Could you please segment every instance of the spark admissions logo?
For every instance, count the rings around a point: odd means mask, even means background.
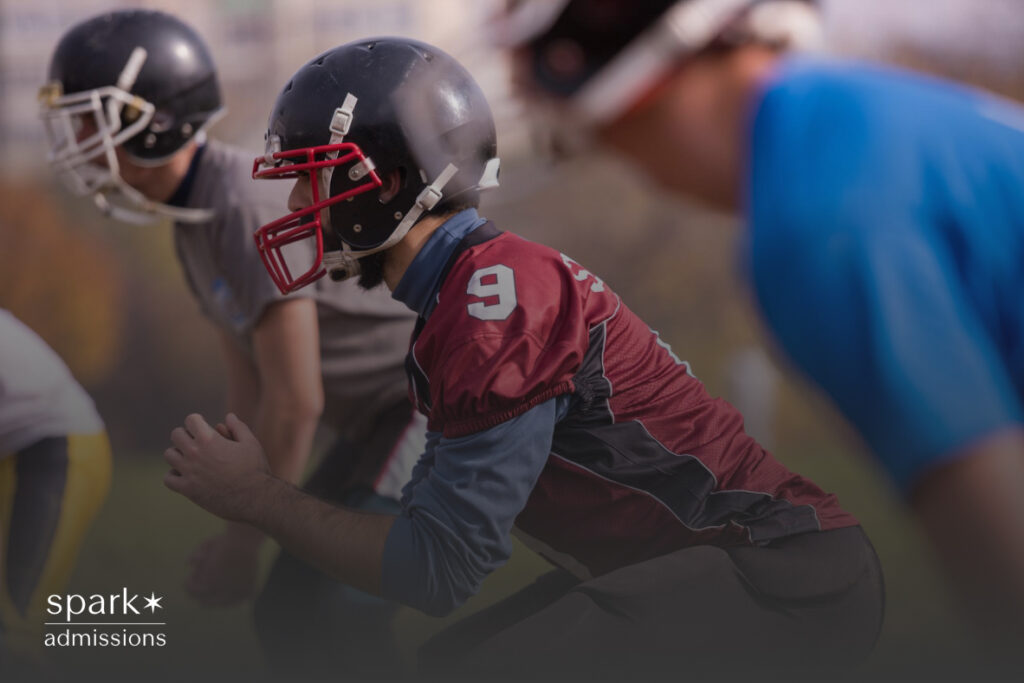
[[[166,635],[161,629],[167,622],[146,619],[157,619],[156,612],[163,609],[162,598],[152,592],[148,597],[129,593],[125,587],[120,594],[95,594],[87,596],[77,594],[49,595],[47,613],[56,620],[46,622],[47,631],[44,641],[45,647],[164,647],[167,643]]]

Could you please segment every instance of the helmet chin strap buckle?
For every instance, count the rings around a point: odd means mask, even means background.
[[[349,91],[345,97],[341,106],[335,110],[329,128],[331,135],[329,145],[337,145],[343,143],[345,137],[348,133],[354,119],[354,109],[358,102],[358,98]],[[329,166],[323,170],[321,177],[326,189],[330,189],[334,170],[334,166]],[[326,153],[326,158],[332,160],[337,158],[338,152],[334,151]],[[367,169],[367,173],[373,169]]]
[[[417,219],[420,213],[432,210],[440,201],[443,196],[443,190],[446,185],[458,172],[458,168],[453,164],[449,163],[433,182],[424,188],[415,200],[415,206],[421,210],[408,222],[410,227],[413,222]],[[412,216],[415,213],[411,211],[408,216]]]
[[[439,189],[433,186],[427,186],[417,197],[415,201],[416,206],[424,211],[428,211],[434,208],[440,201],[443,195]]]
[[[116,82],[116,87],[126,92],[130,93],[146,60],[148,55],[147,50],[140,46],[136,46],[132,51]]]
[[[342,250],[332,251],[324,253],[322,263],[328,275],[332,281],[338,282],[360,275],[361,268],[357,258],[352,251],[344,248]]]
[[[345,137],[348,133],[354,117],[354,109],[359,99],[351,93],[347,93],[341,107],[338,107],[333,114],[329,129],[332,134],[331,144],[337,144],[343,141]]]

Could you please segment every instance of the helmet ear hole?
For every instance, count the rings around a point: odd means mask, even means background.
[[[382,205],[388,203],[397,196],[406,185],[406,177],[407,175],[405,167],[399,167],[381,175],[382,186],[379,193],[379,201]]]
[[[161,109],[157,109],[148,128],[152,132],[158,134],[167,132],[174,126],[174,117],[172,113]]]

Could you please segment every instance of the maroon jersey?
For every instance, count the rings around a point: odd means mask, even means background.
[[[836,499],[805,478],[789,471],[744,432],[742,416],[725,401],[711,397],[682,361],[600,279],[561,253],[506,232],[458,252],[442,282],[436,307],[413,341],[407,365],[413,401],[428,418],[430,430],[454,438],[495,426],[555,396],[571,396],[569,413],[557,423],[548,461],[515,525],[525,534],[595,575],[695,544],[761,544],[794,534],[857,525],[856,519],[840,508]]]

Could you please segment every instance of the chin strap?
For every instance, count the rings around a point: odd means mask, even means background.
[[[405,213],[398,225],[386,241],[374,248],[365,250],[354,250],[342,240],[342,250],[324,252],[322,259],[323,265],[332,280],[340,281],[359,275],[361,271],[359,259],[388,249],[399,243],[423,214],[433,209],[444,196],[443,189],[459,171],[458,167],[450,163],[418,195],[411,209]],[[343,142],[351,127],[358,98],[351,93],[347,93],[342,105],[335,110],[329,129],[331,133],[329,144],[336,145]],[[500,161],[496,156],[487,163],[476,189],[483,190],[497,187]],[[371,157],[349,169],[349,177],[355,182],[374,170],[375,166]],[[322,196],[328,196],[334,171],[334,166],[328,166],[320,177]],[[337,158],[337,152],[329,152],[327,158]]]
[[[331,135],[329,145],[337,145],[343,142],[351,127],[354,116],[354,110],[359,99],[351,93],[347,93],[341,106],[335,110],[329,128]],[[322,178],[323,186],[322,190],[323,196],[327,196],[330,188],[334,170],[334,166],[329,166],[323,170]],[[339,154],[338,150],[326,153],[326,158],[330,160],[336,159]]]
[[[170,218],[175,221],[186,223],[201,223],[211,221],[215,215],[215,211],[211,209],[176,207],[149,200],[129,186],[121,187],[119,183],[117,192],[138,209],[113,202],[106,192],[96,192],[93,196],[94,205],[104,214],[122,222],[138,225],[149,225],[155,223],[162,217]]]
[[[458,172],[458,168],[450,162],[433,181],[423,189],[416,199],[413,206],[405,215],[394,231],[385,242],[371,249],[355,251],[342,241],[342,250],[323,253],[323,264],[332,279],[338,281],[353,277],[361,273],[358,259],[376,253],[389,249],[399,243],[424,213],[434,208],[443,197],[443,189]]]
[[[115,84],[117,89],[130,94],[148,55],[147,50],[140,46],[136,46],[130,55]],[[116,122],[119,127],[122,112],[126,103],[118,98],[109,98],[108,103],[108,121]]]

